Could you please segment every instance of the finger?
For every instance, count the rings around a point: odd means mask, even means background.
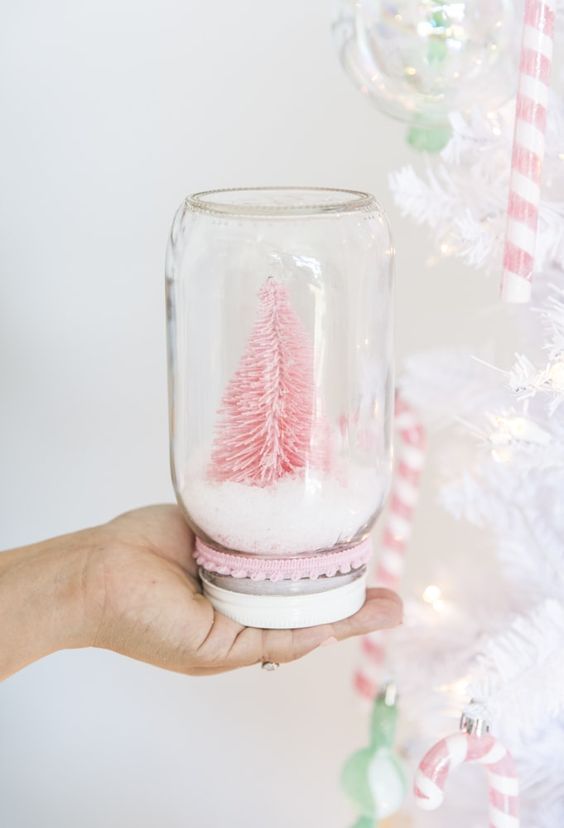
[[[198,672],[213,673],[267,661],[286,663],[302,657],[330,639],[344,640],[349,637],[396,626],[402,619],[402,600],[393,592],[383,589],[372,589],[367,591],[366,602],[354,616],[335,623],[293,630],[264,630],[242,627],[219,613],[215,614],[214,624],[206,640],[199,649],[199,659]]]
[[[378,629],[392,628],[402,623],[403,615],[403,604],[398,594],[390,590],[381,588],[372,588],[367,590],[365,605],[355,614],[331,625],[332,635],[340,641],[350,637],[365,634]],[[322,628],[317,628],[318,633],[322,633]]]
[[[275,645],[271,652],[270,648],[263,656],[263,660],[282,662],[300,658],[325,643],[335,639],[339,641],[355,636],[362,635],[375,630],[391,628],[401,623],[403,611],[401,600],[398,595],[388,590],[376,589],[367,591],[365,604],[359,611],[350,617],[334,623],[312,627],[292,630],[291,652],[276,650],[277,641],[266,643]],[[282,647],[287,642],[282,641]]]

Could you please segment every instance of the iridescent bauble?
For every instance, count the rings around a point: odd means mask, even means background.
[[[510,0],[354,0],[341,0],[334,29],[342,64],[359,88],[370,97],[379,109],[395,118],[409,122],[417,132],[430,126],[444,126],[450,111],[467,111],[477,106],[486,110],[496,109],[514,94],[516,85],[520,15]]]

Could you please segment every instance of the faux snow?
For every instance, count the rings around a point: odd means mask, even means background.
[[[346,477],[341,475],[337,478],[317,472],[314,476],[287,477],[267,487],[252,486],[230,481],[218,482],[208,480],[207,467],[201,462],[188,461],[187,467],[193,471],[192,477],[188,475],[180,496],[193,522],[213,540],[230,550],[265,555],[281,555],[318,552],[355,540],[360,530],[372,521],[382,507],[387,490],[385,476],[369,468],[358,466],[348,467]]]

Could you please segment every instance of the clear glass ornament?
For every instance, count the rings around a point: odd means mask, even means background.
[[[486,111],[499,107],[515,92],[519,16],[511,0],[347,0],[340,1],[334,27],[341,63],[355,83],[382,112],[411,124],[410,142],[421,149],[440,149],[448,138],[447,114],[451,111],[468,111],[477,106]]]
[[[391,359],[391,280],[393,253],[386,217],[371,195],[350,191],[284,188],[221,191],[195,194],[183,203],[175,216],[167,258],[167,276],[172,474],[177,496],[197,537],[205,588],[218,607],[222,594],[228,601],[220,609],[240,619],[236,605],[254,594],[264,600],[256,625],[297,626],[313,617],[309,611],[316,595],[347,589],[357,604],[362,602],[363,580],[348,578],[351,570],[363,568],[367,560],[359,551],[383,505],[390,478]],[[270,623],[266,604],[274,599],[277,609],[284,594],[304,608]],[[324,615],[335,614],[326,595]]]

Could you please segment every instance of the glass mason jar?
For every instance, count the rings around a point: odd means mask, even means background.
[[[372,196],[362,192],[309,188],[271,188],[201,192],[185,199],[173,222],[166,263],[169,361],[171,463],[175,492],[196,537],[196,552],[205,592],[217,609],[244,624],[263,627],[295,627],[337,620],[353,613],[363,604],[369,533],[384,504],[391,472],[390,429],[392,406],[391,300],[393,252],[386,216]]]

